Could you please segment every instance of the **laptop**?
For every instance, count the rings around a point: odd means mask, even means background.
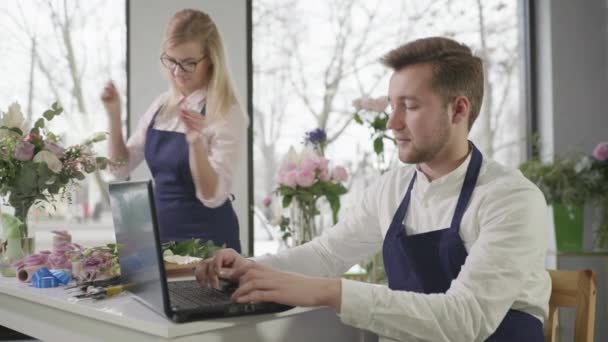
[[[123,285],[142,303],[177,323],[210,318],[279,312],[292,308],[289,306],[268,302],[248,304],[234,302],[229,298],[238,286],[223,286],[219,289],[209,288],[201,288],[195,280],[167,281],[163,258],[155,206],[153,186],[151,181],[111,182],[109,188],[114,225]],[[223,285],[229,284],[223,281]]]

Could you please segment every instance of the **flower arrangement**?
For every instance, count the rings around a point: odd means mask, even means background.
[[[282,164],[276,177],[278,185],[274,193],[282,198],[281,203],[283,208],[292,207],[291,218],[282,216],[277,223],[282,231],[284,240],[292,236],[297,245],[310,240],[318,234],[315,223],[315,217],[321,213],[317,208],[317,201],[324,197],[328,202],[331,209],[333,222],[337,223],[337,217],[340,207],[340,196],[346,193],[347,189],[342,183],[347,180],[348,174],[345,168],[340,166],[329,167],[329,160],[319,154],[313,145],[313,148],[307,147],[298,154],[293,147],[290,148]],[[268,198],[264,200],[264,205],[270,205],[271,200]],[[307,138],[312,136],[308,133]],[[319,142],[318,138],[315,142]]]
[[[597,205],[602,209],[602,215],[596,230],[596,246],[608,246],[608,142],[602,142],[597,145],[591,155],[584,155],[571,158],[556,157],[552,163],[545,163],[538,159],[531,159],[523,163],[520,168],[523,174],[538,186],[545,196],[548,204],[562,204],[568,207],[582,207],[588,201]]]
[[[384,162],[384,140],[395,142],[394,138],[390,137],[387,133],[387,123],[390,115],[385,111],[388,105],[388,98],[384,96],[382,97],[374,98],[364,97],[356,99],[352,103],[355,108],[354,120],[359,124],[367,126],[372,130],[371,136],[373,143],[374,151],[379,158]]]
[[[94,143],[105,140],[105,133],[98,133],[81,144],[65,147],[61,146],[60,138],[47,128],[47,123],[64,111],[58,103],[54,103],[34,124],[32,128],[28,128],[29,124],[24,118],[18,103],[13,103],[5,113],[0,113],[0,196],[8,198],[8,204],[15,209],[15,215],[21,222],[21,237],[27,237],[27,214],[32,205],[43,202],[53,203],[58,195],[62,198],[69,198],[69,189],[75,182],[85,178],[84,173],[91,173],[98,169],[104,169],[109,161],[103,157],[96,157],[92,149]]]

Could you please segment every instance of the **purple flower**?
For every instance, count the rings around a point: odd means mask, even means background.
[[[270,206],[272,202],[272,198],[269,196],[265,197],[262,201],[262,203],[264,207],[268,207]]]
[[[45,140],[44,143],[46,149],[58,157],[61,157],[65,151],[65,149],[54,142],[47,140]]]
[[[327,138],[326,132],[322,129],[318,128],[316,129],[305,133],[305,142],[314,145],[318,145],[322,144],[326,142]]]
[[[15,159],[22,161],[28,161],[32,159],[33,158],[35,146],[32,144],[26,141],[20,141],[18,145],[17,145],[15,149],[14,154]]]
[[[595,148],[593,152],[593,157],[598,160],[601,161],[607,161],[608,159],[608,142],[600,142]]]

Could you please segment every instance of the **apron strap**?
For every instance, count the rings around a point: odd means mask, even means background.
[[[459,232],[461,221],[475,187],[482,163],[482,156],[480,152],[472,142],[471,144],[473,149],[470,163],[469,163],[463,184],[452,220],[450,227]]]

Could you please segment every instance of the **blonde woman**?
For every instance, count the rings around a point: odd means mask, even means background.
[[[110,81],[104,89],[101,98],[110,118],[110,157],[121,166],[114,171],[118,177],[125,177],[145,159],[154,178],[157,212],[163,242],[199,238],[203,241],[211,240],[218,245],[225,244],[240,251],[238,220],[231,203],[231,188],[247,121],[237,101],[228,71],[223,44],[219,31],[209,15],[198,10],[184,9],[174,14],[166,29],[160,59],[161,64],[169,83],[169,91],[159,96],[143,115],[134,133],[125,144],[121,129],[119,96],[114,85]]]

